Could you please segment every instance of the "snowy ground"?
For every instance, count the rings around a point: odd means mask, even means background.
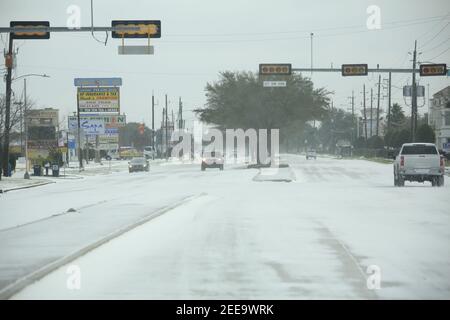
[[[284,156],[290,165],[289,176],[294,177],[291,182],[254,180],[255,176],[267,176],[270,171],[248,170],[228,165],[224,171],[214,170],[200,171],[199,165],[181,164],[153,166],[150,173],[117,172],[107,175],[89,176],[79,180],[66,180],[46,186],[10,192],[0,197],[0,290],[19,277],[88,245],[123,226],[150,215],[157,210],[192,196],[188,201],[59,268],[15,295],[13,299],[109,299],[113,298],[134,299],[287,299],[344,298],[359,299],[395,298],[450,298],[450,235],[449,180],[444,188],[433,188],[428,184],[409,183],[405,188],[393,188],[392,166],[368,161],[325,158],[306,161],[303,156]],[[367,268],[374,265],[381,269],[381,290],[367,289]],[[81,290],[68,290],[68,266],[74,265],[81,269]],[[66,212],[71,207],[77,212],[54,216],[50,215]]]

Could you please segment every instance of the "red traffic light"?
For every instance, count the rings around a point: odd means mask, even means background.
[[[366,64],[343,64],[341,70],[342,76],[366,76],[368,73],[368,65]]]
[[[421,64],[419,68],[420,72],[420,76],[445,76],[447,73],[447,69],[446,64]]]
[[[144,124],[140,124],[138,128],[139,133],[142,135],[143,135],[145,130],[145,126]]]

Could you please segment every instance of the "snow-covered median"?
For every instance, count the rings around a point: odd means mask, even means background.
[[[10,178],[2,177],[2,179],[0,182],[0,193],[5,193],[10,191],[22,189],[39,186],[44,185],[51,183],[53,183],[53,181],[46,179],[25,179],[22,177],[12,177]]]

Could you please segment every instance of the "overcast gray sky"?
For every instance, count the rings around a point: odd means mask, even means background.
[[[310,67],[310,33],[314,32],[314,67],[339,67],[343,63],[368,63],[370,67],[411,67],[411,56],[407,53],[412,50],[416,38],[420,49],[419,61],[430,61],[450,64],[450,0],[411,0],[380,1],[352,0],[345,1],[251,0],[192,0],[188,1],[176,0],[94,0],[94,17],[96,26],[110,26],[112,19],[155,19],[162,21],[162,38],[152,40],[155,50],[154,56],[118,56],[117,50],[120,40],[109,38],[106,46],[95,41],[89,33],[53,33],[50,40],[36,40],[16,41],[19,51],[15,76],[30,73],[46,73],[52,78],[29,78],[27,90],[39,107],[53,107],[61,109],[61,120],[76,110],[76,90],[73,84],[74,77],[122,77],[121,111],[127,114],[127,121],[144,121],[149,126],[151,119],[150,107],[152,90],[158,101],[156,122],[158,128],[165,94],[169,94],[170,106],[177,110],[178,96],[182,97],[186,110],[202,106],[205,102],[204,88],[206,83],[218,80],[218,72],[226,70],[244,70],[257,71],[259,63],[268,62],[292,63],[294,67]],[[80,6],[82,26],[90,26],[90,0],[13,0],[0,0],[0,26],[9,26],[10,20],[49,20],[52,26],[65,26],[69,15],[65,12],[71,4]],[[333,98],[335,107],[347,108],[352,89],[356,96],[356,107],[360,107],[362,87],[365,82],[367,91],[375,87],[379,75],[370,73],[368,77],[344,78],[339,73],[313,73],[312,78],[316,87],[324,87],[335,92]],[[381,30],[369,30],[365,27],[369,14],[365,11],[369,5],[377,5],[381,10]],[[430,77],[420,79],[420,84],[429,85],[431,94],[449,85],[449,77]],[[411,81],[411,75],[393,75],[393,85],[401,86]],[[401,103],[407,112],[400,89],[393,88],[393,102]],[[22,92],[23,82],[17,81],[12,85],[16,95]],[[126,44],[144,44],[147,40],[128,40]],[[7,35],[3,34],[0,45],[5,48]],[[187,110],[185,116],[189,122],[195,119]],[[104,39],[105,33],[96,33],[97,38]],[[1,80],[0,90],[4,93],[5,83]],[[386,107],[386,98],[381,105]],[[421,113],[427,110],[423,107]]]

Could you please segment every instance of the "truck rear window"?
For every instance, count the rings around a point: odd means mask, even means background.
[[[438,154],[436,147],[432,146],[420,145],[416,145],[412,146],[404,146],[402,150],[402,155],[407,155],[426,154]]]

